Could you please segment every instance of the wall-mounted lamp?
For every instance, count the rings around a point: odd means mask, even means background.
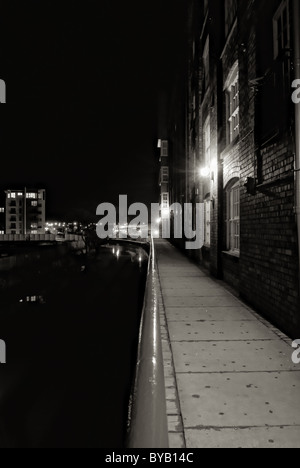
[[[199,172],[200,172],[200,176],[203,178],[211,178],[212,181],[216,180],[215,179],[215,172],[210,167],[206,166],[206,167],[201,168]]]
[[[256,195],[256,179],[251,177],[246,177],[244,181],[244,186],[246,187],[247,191],[248,194],[252,195]]]
[[[210,176],[211,172],[209,167],[204,167],[200,169],[200,176],[204,178],[208,178]]]

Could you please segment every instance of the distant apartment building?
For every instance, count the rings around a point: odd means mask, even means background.
[[[175,83],[163,134],[168,142],[169,179],[168,188],[163,186],[162,197],[170,203],[204,203],[205,243],[200,250],[187,253],[210,270],[212,274],[225,280],[249,303],[283,330],[297,338],[300,332],[299,274],[299,205],[299,129],[295,124],[295,105],[292,100],[292,81],[300,77],[295,75],[300,58],[295,56],[299,48],[299,0],[254,0],[250,2],[239,0],[191,0],[189,7],[186,61],[185,70],[180,69],[179,74],[185,77]],[[173,239],[176,245],[183,248],[185,240]]]
[[[5,234],[14,235],[45,234],[46,197],[46,192],[42,189],[23,189],[19,190],[5,190],[6,197],[5,208]]]

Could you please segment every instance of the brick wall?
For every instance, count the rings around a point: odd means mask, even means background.
[[[245,34],[240,41],[244,45],[239,54],[241,89],[241,121],[243,125],[241,132],[240,159],[241,183],[241,251],[239,272],[240,276],[240,294],[244,298],[261,313],[290,335],[297,338],[300,331],[300,313],[299,294],[297,230],[294,211],[294,172],[293,140],[290,131],[280,134],[267,145],[262,145],[255,133],[255,123],[256,107],[259,96],[259,88],[253,88],[248,84],[257,77],[257,53],[261,51],[261,44],[256,37],[256,23],[254,13],[246,2],[240,13],[239,22],[247,26],[244,30]],[[248,194],[243,182],[248,177],[253,177],[260,184],[256,190],[256,194]],[[261,25],[267,20],[272,21],[270,14],[264,16],[263,4],[259,4],[261,8],[260,14],[265,18]]]

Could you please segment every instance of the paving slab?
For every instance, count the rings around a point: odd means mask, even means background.
[[[232,295],[223,288],[219,287],[203,287],[199,286],[198,288],[188,288],[186,287],[182,289],[178,288],[170,289],[164,289],[163,297],[191,297],[223,297],[232,298]]]
[[[237,428],[221,429],[217,428],[197,430],[187,430],[185,433],[186,443],[186,447],[190,449],[201,448],[207,449],[214,448],[251,448],[274,449],[283,448],[287,449],[296,448],[300,448],[300,427],[284,427]],[[173,438],[172,443],[178,443]]]
[[[247,309],[240,307],[222,307],[212,308],[214,307],[206,308],[192,308],[172,307],[170,308],[166,308],[166,315],[169,322],[194,322],[217,321],[255,321],[257,320],[254,315],[250,313]]]
[[[168,326],[171,342],[176,341],[214,341],[259,340],[277,340],[276,335],[257,320],[258,321],[248,321],[242,322],[236,321],[228,322],[199,322],[170,322]]]
[[[218,342],[174,343],[172,344],[175,366],[178,373],[200,373],[204,371],[208,373],[237,372],[261,372],[298,370],[299,366],[294,365],[291,360],[291,353],[290,348],[284,343],[276,340],[264,341],[244,341]]]
[[[163,294],[164,299],[164,303],[166,307],[209,307],[236,307],[239,303],[233,296],[221,297],[182,297],[167,296]]]
[[[236,427],[300,425],[300,372],[256,372],[258,373],[202,374],[177,374],[182,414],[185,428],[214,427]]]

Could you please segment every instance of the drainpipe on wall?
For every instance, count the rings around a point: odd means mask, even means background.
[[[296,211],[298,231],[298,243],[299,265],[299,282],[300,280],[300,104],[295,104],[295,126],[296,124],[295,133],[296,149],[295,160],[296,182]],[[300,0],[293,0],[293,4],[294,30],[294,53],[295,75],[295,79],[300,79]]]

